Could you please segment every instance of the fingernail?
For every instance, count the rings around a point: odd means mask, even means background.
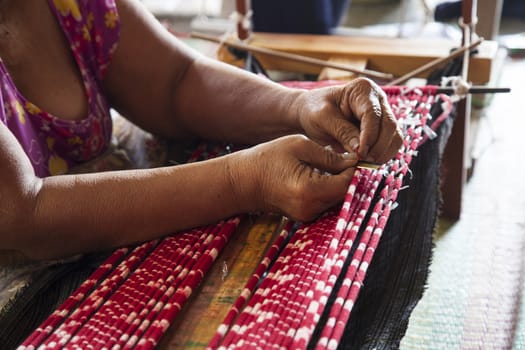
[[[351,150],[355,151],[357,150],[359,146],[359,142],[358,138],[355,138],[355,137],[351,139],[349,143]]]

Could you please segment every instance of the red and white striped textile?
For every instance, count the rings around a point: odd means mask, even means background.
[[[397,195],[409,170],[409,165],[419,146],[451,111],[452,104],[448,96],[436,95],[433,87],[413,89],[390,87],[385,89],[394,112],[404,133],[404,145],[395,158],[377,170],[361,169],[356,171],[341,209],[337,212],[328,212],[315,222],[307,224],[289,223],[278,236],[229,312],[209,344],[208,348],[292,348],[303,349],[312,345],[317,349],[335,349],[338,345],[391,211],[395,208]],[[242,219],[236,217],[211,226],[198,228],[140,245],[132,250],[125,248],[116,250],[59,308],[26,339],[19,349],[91,348],[104,349],[152,349],[157,345],[194,290],[199,284]],[[443,103],[445,113],[433,120],[429,110],[433,103]],[[313,333],[323,313],[327,316],[327,322],[322,325],[319,338],[313,340]],[[335,296],[335,302],[327,309],[326,302],[330,296]],[[299,225],[290,238],[290,231]],[[195,154],[205,152],[199,148]]]

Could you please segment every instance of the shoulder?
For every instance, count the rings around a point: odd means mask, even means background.
[[[47,0],[51,9],[55,14],[59,23],[66,35],[73,50],[85,59],[86,63],[92,62],[93,68],[99,69],[99,78],[103,77],[118,43],[120,36],[120,20],[117,6],[114,0]]]
[[[101,14],[104,16],[108,13],[112,13],[116,14],[117,8],[114,0],[48,0],[50,6],[56,10],[62,17],[69,17],[79,22],[86,19],[90,14]]]

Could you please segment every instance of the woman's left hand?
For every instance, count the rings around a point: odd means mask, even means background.
[[[394,157],[402,144],[402,137],[394,116],[389,105],[385,94],[380,87],[369,79],[358,78],[345,85],[329,87],[307,91],[296,100],[296,109],[300,125],[308,137],[323,145],[329,145],[340,151],[357,152],[360,159],[372,162],[383,163]]]

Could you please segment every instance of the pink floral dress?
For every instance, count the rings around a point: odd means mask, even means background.
[[[0,57],[0,77],[1,81],[0,106],[0,119],[19,141],[30,160],[37,176],[42,177],[65,173],[72,168],[96,157],[106,150],[111,141],[112,125],[108,102],[102,92],[102,81],[119,38],[120,29],[118,13],[114,0],[47,0],[66,36],[82,76],[88,101],[88,115],[83,120],[75,121],[61,119],[44,111],[23,96],[14,84]]]

